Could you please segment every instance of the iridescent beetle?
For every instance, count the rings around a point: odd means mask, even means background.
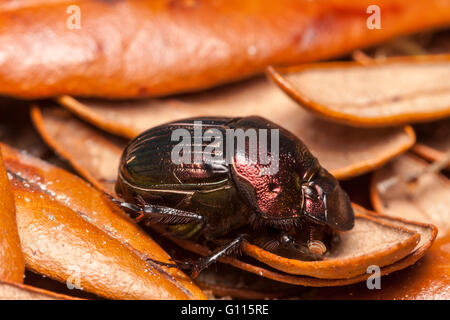
[[[176,121],[147,130],[129,143],[123,152],[115,192],[124,200],[118,204],[127,210],[137,221],[147,225],[155,223],[164,224],[172,235],[214,245],[213,254],[193,262],[177,263],[181,268],[191,268],[193,277],[221,257],[229,255],[239,250],[243,241],[251,241],[271,251],[282,249],[308,254],[311,259],[319,259],[327,249],[324,243],[337,231],[351,230],[354,224],[354,213],[347,195],[333,176],[320,165],[301,140],[286,130],[263,118],[254,116],[241,118],[199,118]],[[234,144],[233,156],[230,162],[222,155],[227,154],[228,144],[223,141],[214,158],[209,155],[207,162],[175,163],[172,154],[175,147],[180,145],[180,141],[174,141],[172,134],[177,129],[184,129],[193,136],[198,133],[195,127],[198,121],[202,121],[202,133],[213,131],[227,137],[227,131],[240,129],[245,133],[249,129],[262,130],[278,129],[278,170],[272,174],[261,174],[268,164],[238,160],[249,159],[250,147],[239,148],[238,142]],[[201,160],[212,142],[197,139],[192,147],[195,151],[188,158],[192,160],[197,152]],[[271,142],[266,140],[268,153],[271,149]],[[172,264],[160,263],[169,266],[176,266]],[[258,135],[258,143],[263,142]]]

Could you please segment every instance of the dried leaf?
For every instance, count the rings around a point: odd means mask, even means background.
[[[168,280],[166,276],[148,264],[140,257],[119,241],[110,237],[105,233],[85,220],[72,210],[39,191],[28,188],[18,180],[13,180],[13,188],[17,210],[19,232],[23,245],[23,251],[28,269],[64,283],[68,282],[75,286],[79,277],[79,286],[84,290],[107,298],[118,299],[185,299],[188,297],[181,290]]]
[[[0,223],[0,281],[8,281],[22,283],[24,278],[25,264],[21,249],[21,245],[17,229],[14,197],[11,188],[3,162],[2,153],[0,149]]]
[[[387,277],[381,278],[381,290],[368,290],[366,283],[357,285],[341,287],[318,289],[313,298],[320,299],[382,299],[387,300],[394,299],[398,300],[441,299],[446,300],[450,299],[450,277],[449,272],[450,250],[450,234],[435,241],[431,247],[426,249],[426,255],[413,265],[401,272],[397,272]],[[408,256],[407,259],[412,256]]]
[[[0,300],[76,300],[76,298],[60,294],[26,285],[18,283],[14,283],[10,282],[0,281]]]
[[[281,257],[250,244],[244,247],[245,253],[260,261],[265,263],[276,269],[290,274],[303,275],[324,279],[346,279],[358,276],[365,273],[367,269],[370,265],[377,265],[381,267],[393,264],[407,255],[416,247],[420,240],[420,235],[412,230],[393,224],[383,222],[375,218],[365,215],[357,215],[354,228],[350,231],[341,234],[341,241],[334,250],[325,255],[324,261],[303,261],[294,259],[290,259]]]
[[[147,129],[167,122],[189,117],[208,116],[231,116],[229,117],[256,115],[265,117],[289,130],[301,138],[323,165],[338,178],[347,178],[367,172],[380,165],[411,147],[416,139],[410,127],[398,128],[360,129],[334,124],[320,120],[301,109],[273,84],[263,78],[254,80],[237,84],[205,93],[187,96],[176,99],[134,101],[136,102],[118,102],[87,100],[78,101],[68,97],[62,97],[59,101],[73,112],[95,125],[115,134],[131,138]],[[38,111],[34,112],[34,120],[42,134],[47,136],[46,141],[52,145],[50,140],[75,139],[73,134],[59,134],[54,130],[67,130],[68,126],[75,126],[75,120],[69,122],[67,116],[59,120],[52,114],[56,111],[44,110],[43,119],[39,118]],[[77,129],[71,128],[72,132],[84,132],[77,125]],[[88,136],[93,136],[93,133],[79,133]]]
[[[72,13],[66,14],[69,2],[45,0],[44,5],[36,6],[37,1],[29,0],[22,4],[17,1],[2,6],[0,16],[3,26],[0,30],[1,49],[0,78],[1,94],[31,98],[66,94],[115,98],[159,95],[204,88],[260,72],[269,64],[284,65],[326,58],[342,54],[353,49],[380,42],[394,36],[446,24],[450,18],[450,4],[448,0],[417,0],[412,3],[401,1],[308,1],[286,0],[276,2],[267,0],[245,3],[237,0],[212,2],[206,1],[163,0],[159,1],[71,1],[70,5],[77,5],[81,11],[80,26],[74,25]],[[382,29],[372,30],[367,27],[367,6],[377,4],[383,13]]]
[[[425,121],[442,118],[450,115],[450,87],[447,80],[450,69],[450,55],[429,55],[386,59],[381,62],[375,60],[371,63],[345,62],[337,62],[310,64],[284,68],[269,68],[268,73],[281,88],[302,106],[315,113],[332,120],[350,125],[364,127],[378,127]]]
[[[79,213],[83,218],[113,238],[118,240],[125,245],[132,251],[143,258],[149,257],[162,262],[170,262],[170,257],[142,230],[126,215],[121,211],[101,192],[89,186],[86,182],[64,170],[36,158],[3,145],[5,164],[10,171],[18,174],[30,183],[38,186],[43,191],[64,205]],[[191,279],[176,268],[162,268],[158,266],[152,266],[161,271],[172,282],[189,296],[200,299],[204,297],[202,292],[193,284]]]
[[[414,183],[406,183],[404,180],[414,173],[419,172],[424,169],[428,163],[411,155],[404,155],[375,172],[372,182],[371,191],[372,200],[374,207],[377,211],[386,215],[398,217],[406,217],[412,220],[435,224],[439,230],[438,237],[442,237],[448,234],[450,230],[450,181],[443,175],[436,173],[430,173],[423,175]],[[392,181],[393,177],[401,177],[396,184],[390,185],[389,181]]]

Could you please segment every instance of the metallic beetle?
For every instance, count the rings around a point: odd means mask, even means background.
[[[254,116],[241,118],[201,118],[181,120],[149,129],[131,141],[124,150],[121,160],[115,192],[124,200],[118,203],[143,224],[161,223],[175,236],[214,244],[214,255],[203,258],[189,266],[195,275],[222,256],[231,254],[240,248],[243,241],[250,241],[272,251],[283,249],[306,253],[315,259],[319,258],[327,248],[323,243],[336,231],[350,230],[354,224],[354,214],[348,197],[334,177],[320,165],[301,140],[286,130],[263,118]],[[177,129],[183,129],[194,137],[196,133],[196,121],[202,121],[202,133],[214,130],[225,138],[228,130],[242,129],[241,133],[249,129],[278,129],[278,171],[271,174],[261,174],[266,164],[239,160],[249,158],[250,147],[238,148],[238,143],[234,144],[232,162],[223,157],[230,146],[222,140],[216,157],[202,162],[174,163],[172,156],[173,149],[181,142],[173,140],[172,133]],[[196,139],[193,147],[201,156],[212,142]],[[269,154],[272,146],[269,140],[267,148]],[[263,142],[258,135],[258,143]],[[188,157],[192,160],[195,153]]]

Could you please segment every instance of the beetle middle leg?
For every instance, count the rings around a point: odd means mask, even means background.
[[[176,261],[175,260],[176,264],[166,263],[158,261],[148,258],[147,260],[162,266],[169,267],[178,267],[182,270],[190,272],[191,277],[195,279],[201,271],[205,269],[217,261],[222,257],[229,256],[239,251],[243,242],[246,240],[246,235],[242,234],[235,238],[225,245],[215,250],[210,256],[202,257],[195,261]]]

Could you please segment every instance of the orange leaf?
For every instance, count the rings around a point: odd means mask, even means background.
[[[446,0],[419,0],[408,2],[398,0],[354,1],[261,0],[244,2],[240,0],[214,1],[155,0],[151,1],[70,1],[80,8],[80,28],[72,27],[73,12],[66,13],[69,5],[66,1],[44,1],[44,5],[36,6],[38,2],[29,0],[22,4],[4,4],[0,16],[2,23],[0,30],[1,49],[0,78],[1,94],[31,98],[65,94],[117,98],[163,95],[178,92],[201,89],[261,72],[267,64],[284,65],[333,57],[395,36],[447,24],[450,19],[450,2]],[[369,16],[366,12],[368,5],[379,5],[382,16],[382,27],[373,31],[366,26]]]
[[[21,245],[17,229],[14,199],[11,188],[3,162],[2,154],[0,148],[0,193],[1,197],[0,202],[0,280],[17,282],[22,283],[24,278],[25,264],[21,249]]]
[[[21,177],[33,184],[37,184],[40,188],[62,204],[81,214],[86,220],[100,229],[111,237],[117,239],[142,258],[148,257],[160,261],[170,262],[170,256],[126,215],[107,199],[103,193],[89,186],[86,182],[64,170],[29,155],[17,151],[8,146],[3,145],[5,157],[5,164],[10,171],[20,173]],[[192,280],[176,268],[162,268],[158,266],[153,266],[160,270],[171,281],[189,296],[203,298],[203,293],[193,284]]]
[[[119,299],[173,299],[204,298],[203,294],[183,273],[176,269],[165,270],[159,266],[146,262],[146,256],[166,261],[170,258],[163,250],[120,211],[116,209],[102,193],[94,189],[80,179],[64,171],[35,158],[15,151],[3,144],[5,152],[5,163],[12,181],[12,186],[15,199],[19,234],[21,239],[23,251],[28,269],[64,283],[69,280],[79,279],[79,285],[85,290],[105,297]]]

